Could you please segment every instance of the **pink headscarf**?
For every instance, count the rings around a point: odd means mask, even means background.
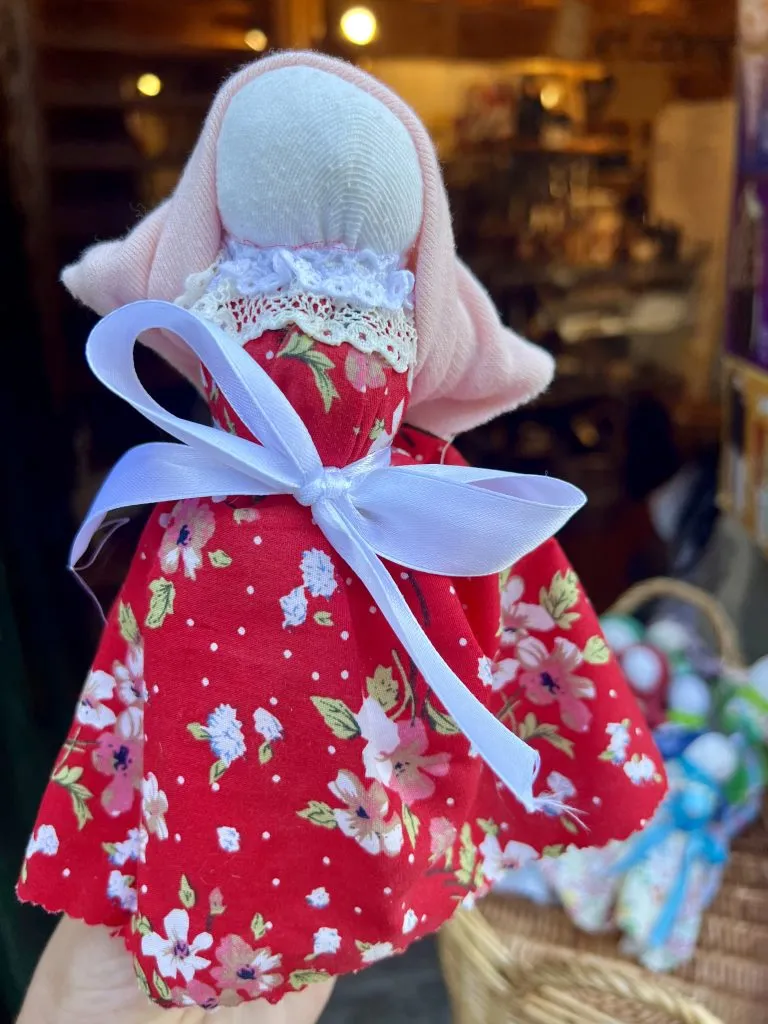
[[[418,339],[418,363],[407,421],[442,437],[452,437],[527,402],[547,387],[554,371],[550,355],[503,327],[487,293],[464,265],[457,259],[447,198],[435,150],[427,132],[415,113],[383,84],[352,65],[311,52],[283,52],[246,66],[223,85],[214,101],[198,141],[174,193],[121,240],[95,245],[63,272],[62,279],[71,294],[101,315],[142,297],[173,301],[183,294],[187,276],[205,270],[214,262],[222,242],[222,227],[216,202],[216,147],[225,111],[236,92],[257,76],[288,66],[304,65],[334,74],[375,97],[393,112],[409,130],[418,153],[424,185],[424,216],[415,248],[415,316]],[[173,338],[156,332],[144,339],[191,380],[198,380],[195,356]]]

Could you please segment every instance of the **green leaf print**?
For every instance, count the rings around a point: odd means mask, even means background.
[[[332,627],[333,623],[332,614],[328,611],[319,611],[314,613],[313,619],[317,625],[324,627]]]
[[[221,778],[226,771],[228,766],[227,766],[226,762],[220,759],[212,764],[209,773],[209,784],[213,785],[215,783]]]
[[[209,737],[209,731],[202,723],[193,722],[187,724],[187,729],[196,740],[207,740]]]
[[[398,703],[399,686],[394,677],[392,669],[381,666],[377,666],[372,677],[367,678],[366,682],[368,695],[377,701],[385,712],[391,711]]]
[[[487,819],[477,818],[477,826],[483,831],[485,835],[494,837],[499,834],[499,826],[491,819]]]
[[[51,780],[69,792],[73,809],[78,825],[78,830],[82,830],[93,816],[88,806],[88,801],[94,796],[88,788],[78,781],[83,773],[83,768],[79,766],[63,766],[52,775]]]
[[[291,336],[286,344],[279,354],[282,357],[288,357],[301,358],[313,349],[315,342],[313,338],[296,330]]]
[[[439,711],[434,707],[428,698],[425,703],[425,710],[428,722],[433,730],[442,735],[454,735],[458,734],[459,730],[452,718],[448,715]]]
[[[298,816],[307,820],[314,824],[325,828],[332,829],[336,828],[337,824],[333,810],[328,804],[322,802],[311,800],[305,809],[297,812]]]
[[[146,916],[137,914],[132,917],[131,922],[131,930],[133,934],[138,934],[142,937],[151,933],[152,929],[150,921]]]
[[[465,823],[462,827],[460,835],[461,839],[461,845],[459,855],[459,869],[454,873],[459,884],[468,887],[471,885],[476,865],[476,850],[472,838],[472,831],[469,823]]]
[[[212,566],[216,568],[228,568],[232,563],[232,558],[222,550],[220,549],[213,552],[209,552],[208,555],[209,560]]]
[[[131,645],[136,645],[140,643],[141,637],[137,621],[130,605],[120,602],[118,610],[118,621],[121,635],[126,642]]]
[[[374,424],[369,433],[369,441],[375,441],[384,433],[386,424],[384,419],[379,418],[375,420]]]
[[[267,934],[267,929],[264,917],[260,913],[256,913],[252,919],[250,927],[255,941],[259,941]]]
[[[308,970],[296,970],[289,975],[289,981],[291,986],[294,990],[298,990],[308,985],[327,981],[330,977],[327,971],[319,970]]]
[[[259,763],[263,765],[267,764],[273,758],[273,749],[271,745],[267,740],[261,744],[258,750]]]
[[[402,816],[405,829],[411,844],[411,847],[415,849],[417,837],[420,829],[420,822],[407,805],[403,804],[402,809]]]
[[[311,697],[312,702],[328,726],[336,737],[343,739],[354,739],[360,735],[359,726],[352,712],[343,701],[337,699],[320,697]]]
[[[542,857],[552,858],[561,856],[565,849],[564,844],[552,844],[554,845],[545,846],[542,851]]]
[[[520,738],[526,741],[537,739],[544,740],[571,758],[574,758],[573,741],[561,735],[559,728],[555,723],[539,723],[537,717],[533,712],[529,712],[517,727],[517,733]]]
[[[169,987],[157,971],[154,971],[152,980],[155,988],[160,999],[167,1002],[171,1001],[171,993]]]
[[[574,821],[566,816],[561,816],[559,820],[563,828],[568,832],[572,834],[578,834],[578,828]]]
[[[604,639],[600,635],[595,635],[588,640],[583,651],[583,658],[588,664],[595,665],[603,665],[608,663],[611,658],[611,653]]]
[[[234,522],[238,525],[252,522],[258,519],[259,515],[257,509],[245,507],[245,508],[236,508],[233,513]]]
[[[542,588],[540,592],[540,604],[561,629],[568,630],[572,624],[580,618],[579,613],[573,613],[569,611],[579,601],[579,583],[578,578],[573,570],[569,570],[564,574],[559,571],[555,573],[549,588]]]
[[[145,620],[145,626],[154,629],[161,627],[167,615],[174,614],[175,587],[172,582],[160,577],[149,584],[149,588],[152,594],[148,613]]]
[[[189,910],[195,906],[196,899],[196,895],[187,878],[183,873],[180,881],[179,898],[183,907]]]
[[[138,986],[147,998],[151,998],[152,997],[148,981],[145,973],[140,963],[135,956],[133,959],[133,966]]]
[[[279,353],[279,357],[294,358],[306,364],[311,371],[318,391],[322,399],[324,407],[326,413],[330,412],[333,401],[341,397],[327,372],[335,369],[335,365],[327,355],[315,348],[315,340],[297,331]]]

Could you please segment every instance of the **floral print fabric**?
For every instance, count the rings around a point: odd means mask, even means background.
[[[150,518],[122,592],[112,610],[73,721],[43,800],[18,887],[19,897],[119,931],[132,957],[139,987],[160,1005],[216,1007],[255,998],[278,1000],[286,993],[389,957],[442,924],[461,903],[469,904],[507,869],[574,846],[597,845],[628,835],[652,814],[665,789],[659,759],[573,572],[554,541],[545,545],[501,579],[449,580],[391,566],[391,572],[429,637],[467,687],[542,754],[538,791],[551,796],[551,813],[529,815],[500,787],[421,678],[364,588],[311,521],[311,513],[288,498],[246,499],[214,497],[159,506]],[[245,347],[272,375],[306,420],[326,464],[343,465],[394,439],[395,462],[459,460],[455,451],[416,431],[398,429],[407,399],[408,381],[375,357],[320,345],[293,329],[266,335]],[[222,429],[243,431],[211,380],[205,380],[213,414]]]

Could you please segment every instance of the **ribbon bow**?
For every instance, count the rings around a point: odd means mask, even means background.
[[[550,804],[532,796],[540,755],[502,724],[466,687],[429,641],[381,558],[414,570],[454,577],[489,575],[501,571],[548,539],[585,503],[579,489],[555,479],[452,466],[391,467],[388,448],[344,468],[324,467],[306,426],[283,393],[255,361],[216,326],[173,304],[148,300],[128,304],[105,317],[91,332],[86,352],[93,373],[108,388],[181,443],[149,443],[130,450],[117,463],[97,495],[73,543],[69,565],[76,565],[108,512],[130,506],[222,494],[250,496],[289,495],[312,510],[313,519],[333,547],[366,586],[405,650],[475,750],[530,812]],[[138,334],[158,328],[177,334],[201,360],[246,428],[259,443],[174,416],[152,399],[137,377],[132,356]]]

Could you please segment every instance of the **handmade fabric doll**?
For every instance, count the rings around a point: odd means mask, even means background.
[[[83,536],[106,508],[159,498],[106,627],[65,745],[54,767],[19,883],[20,898],[116,930],[134,959],[138,983],[158,1004],[213,1007],[261,997],[276,1003],[286,992],[370,965],[433,930],[514,861],[627,836],[651,816],[665,790],[662,765],[574,575],[550,536],[578,504],[567,485],[469,470],[443,441],[527,400],[547,386],[551,358],[504,329],[480,285],[456,259],[445,193],[431,142],[416,116],[383,86],[351,66],[312,54],[282,54],[247,67],[222,87],[175,194],[122,241],[95,247],[63,275],[72,293],[106,318],[95,330],[88,353],[99,378],[185,443],[129,454],[105,486]],[[204,390],[217,430],[177,420],[151,402],[131,370],[133,337],[147,328],[143,338]],[[429,524],[453,514],[448,500],[419,505],[419,494],[451,486],[459,506],[470,486],[487,511],[450,545]],[[490,567],[482,549],[497,543],[501,521],[518,565],[502,577],[459,579],[466,558]],[[388,496],[402,514],[400,534],[392,529]]]

